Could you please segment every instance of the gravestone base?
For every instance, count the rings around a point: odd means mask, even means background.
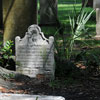
[[[0,93],[0,100],[65,100],[66,99],[60,96],[48,96],[42,95],[44,96],[38,95],[33,95],[19,94],[12,94],[4,93]],[[37,98],[38,99],[36,99],[36,98]]]
[[[54,76],[52,76],[48,74],[37,74],[36,77],[36,79],[43,80],[44,81],[53,79],[51,80],[54,80]]]

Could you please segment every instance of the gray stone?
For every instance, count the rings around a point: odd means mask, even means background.
[[[37,100],[64,100],[66,99],[60,96],[53,96],[39,95],[33,95],[19,94],[10,94],[4,93],[0,93],[0,100],[36,100],[36,98],[39,98]]]
[[[100,39],[100,8],[96,8],[96,34],[95,38],[98,39]]]
[[[56,24],[57,23],[57,19],[56,21],[57,17],[57,1],[59,0],[40,0],[40,24]]]
[[[44,75],[45,78],[54,78],[55,69],[54,64],[54,37],[49,37],[49,39],[47,39],[45,38],[43,33],[41,31],[40,27],[36,25],[32,25],[28,28],[28,32],[26,32],[25,37],[21,39],[18,35],[15,40],[16,50],[16,64],[17,62],[16,68],[17,72],[21,73],[25,75],[27,75],[31,77],[35,77],[34,78],[38,76],[39,75]]]
[[[99,8],[100,8],[100,0],[93,0],[93,7],[94,9]]]

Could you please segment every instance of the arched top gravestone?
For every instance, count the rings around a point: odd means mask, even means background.
[[[41,31],[40,27],[36,25],[31,25],[30,27],[29,25],[28,32],[26,32],[25,37],[22,39],[21,40],[19,36],[16,37],[16,41],[20,41],[21,44],[24,45],[22,44],[29,45],[33,45],[31,44],[38,45],[45,45],[49,44],[50,41],[46,38],[45,38],[43,33]],[[53,40],[52,41],[53,43],[54,39],[53,37],[49,37]]]
[[[37,77],[39,75],[43,75],[44,77],[53,78],[54,78],[54,39],[51,35],[51,37],[48,38],[50,39],[45,38],[44,34],[41,31],[40,27],[36,25],[31,25],[30,27],[29,25],[28,31],[22,39],[18,36],[17,36],[15,40],[16,48],[16,61],[17,65],[16,66],[16,70],[21,73],[27,75],[31,77]]]

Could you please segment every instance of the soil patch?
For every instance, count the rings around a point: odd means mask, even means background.
[[[44,81],[44,82],[41,80],[34,79],[26,80],[25,81],[23,80],[21,81],[13,80],[7,81],[9,80],[5,80],[6,83],[10,82],[12,82],[10,83],[14,85],[10,88],[5,87],[1,85],[0,86],[0,91],[4,93],[13,93],[24,94],[39,95],[49,95],[58,96],[62,96],[66,98],[66,100],[100,100],[100,78],[98,77],[94,78],[96,77],[93,77],[91,78],[87,80],[87,79],[78,84],[68,85],[68,86],[64,84],[63,83],[58,85],[57,87],[57,85],[53,86],[53,83],[47,82],[49,81]],[[65,79],[61,80],[59,80],[63,82],[64,80]]]

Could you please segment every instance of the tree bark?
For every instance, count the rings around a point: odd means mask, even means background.
[[[24,36],[26,31],[27,31],[28,26],[32,24],[37,24],[37,0],[15,0],[15,1],[9,13],[9,14],[5,23],[4,30],[4,45],[7,40],[11,40],[14,41],[16,36],[24,37],[22,36]],[[7,0],[5,1],[9,1],[11,0]]]
[[[5,23],[10,12],[15,0],[6,1],[4,0],[3,3],[4,16],[4,20],[3,22],[5,25]]]
[[[3,17],[2,4],[2,0],[0,0],[0,29],[3,29]]]

